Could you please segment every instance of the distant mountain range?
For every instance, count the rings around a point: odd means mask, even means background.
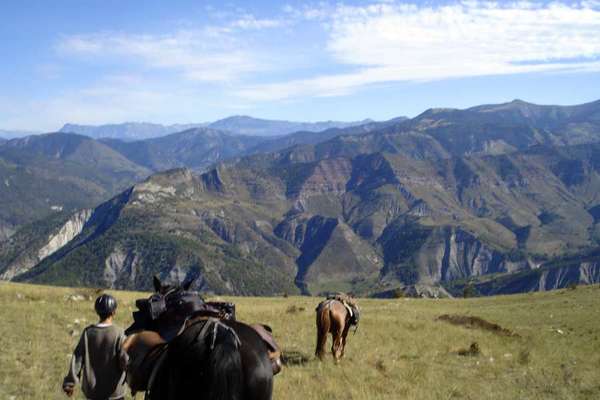
[[[464,110],[430,109],[416,117],[327,130],[319,134],[295,133],[273,139],[236,135],[204,126],[158,139],[128,143],[116,140],[92,141],[106,156],[98,158],[120,163],[129,180],[133,171],[141,175],[173,166],[185,167],[155,174],[96,207],[26,225],[0,244],[0,275],[5,279],[61,284],[148,289],[152,273],[174,279],[196,276],[198,288],[209,292],[243,294],[312,293],[337,290],[352,291],[362,295],[387,296],[401,291],[426,295],[460,294],[467,285],[482,294],[506,293],[557,288],[571,284],[600,282],[600,101],[577,106],[540,106],[517,100],[506,104],[478,106]],[[70,146],[22,144],[23,148],[56,160],[80,161]],[[60,143],[71,135],[56,137]]]
[[[177,132],[207,125],[205,124],[184,124],[164,125],[141,122],[125,122],[127,123],[101,125],[97,126],[87,125],[81,125],[66,123],[58,132],[81,134],[95,139],[106,138],[115,138],[128,141],[135,140],[140,140],[168,135]]]
[[[38,131],[15,130],[6,130],[0,129],[0,143],[8,139],[14,138],[18,138],[33,135],[37,135],[43,133]]]
[[[356,135],[380,129],[397,123],[398,119],[385,122],[369,122],[363,125],[352,126],[345,128],[330,128],[322,132],[301,131],[275,137],[234,134],[229,132],[206,127],[196,128],[168,135],[163,137],[129,142],[117,139],[101,139],[100,141],[140,165],[156,171],[160,171],[173,168],[184,167],[200,171],[217,162],[251,154],[264,153],[281,150],[294,145],[303,145],[319,143],[340,135]]]
[[[75,133],[98,139],[103,138],[119,139],[128,141],[155,138],[195,128],[209,128],[214,130],[225,131],[232,134],[254,136],[280,136],[299,131],[316,132],[332,128],[342,128],[370,123],[371,120],[352,122],[327,121],[323,122],[296,122],[277,120],[258,119],[247,116],[233,116],[210,123],[188,124],[179,124],[166,126],[157,124],[130,122],[126,123],[95,126],[70,124],[63,125],[60,132]]]
[[[299,131],[314,132],[318,132],[333,128],[345,128],[360,125],[364,125],[373,122],[372,120],[366,120],[350,122],[331,121],[313,122],[296,122],[280,120],[275,120],[259,119],[246,116],[232,116],[209,124],[208,127],[231,132],[235,134],[257,136],[280,136]]]

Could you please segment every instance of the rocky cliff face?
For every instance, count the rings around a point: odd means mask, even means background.
[[[0,275],[0,279],[9,280],[20,274],[25,273],[41,261],[62,248],[74,239],[78,235],[80,234],[91,217],[93,210],[87,209],[75,213],[61,226],[48,235],[45,240],[30,247],[25,249],[2,269]]]
[[[600,283],[600,261],[581,261],[579,262],[572,262],[562,265],[552,265],[542,266],[536,269],[530,270],[525,270],[512,274],[504,274],[497,276],[493,279],[484,276],[471,282],[477,294],[484,295],[510,294],[537,291],[545,291],[559,289],[568,287],[572,285],[585,284],[595,284]],[[454,294],[460,295],[464,285],[460,285],[457,287],[452,287]]]
[[[417,255],[417,262],[422,271],[421,278],[423,282],[439,283],[497,273],[510,273],[525,269],[536,268],[533,264],[526,260],[514,261],[509,260],[505,253],[493,248],[470,233],[455,227],[436,228]]]
[[[554,268],[542,270],[537,281],[537,285],[532,289],[541,291],[550,290],[567,287],[571,284],[592,284],[600,282],[600,262],[584,262],[580,263],[558,268]],[[536,282],[532,279],[532,283]]]
[[[44,259],[63,247],[81,233],[85,225],[90,218],[93,210],[89,209],[85,209],[76,213],[62,226],[58,232],[50,237],[47,244],[39,250],[37,256],[38,260]]]
[[[136,286],[134,284],[137,280],[140,269],[140,257],[135,252],[116,247],[105,260],[105,267],[103,271],[103,282],[106,287],[113,288],[124,286]]]

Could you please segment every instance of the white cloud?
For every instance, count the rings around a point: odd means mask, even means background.
[[[249,85],[239,90],[237,95],[256,100],[273,100],[301,96],[323,96],[344,94],[366,85],[394,81],[423,81],[462,77],[523,73],[529,72],[600,71],[600,7],[597,1],[570,3],[553,2],[548,4],[526,1],[508,3],[473,1],[466,1],[438,7],[390,2],[360,6],[337,6],[325,23],[329,36],[326,50],[339,64],[354,67],[355,72],[319,76],[263,85]],[[297,9],[286,7],[285,12],[308,19],[323,18],[323,14],[312,8]]]
[[[182,31],[174,34],[161,36],[151,35],[134,35],[100,34],[70,37],[64,39],[59,45],[61,51],[83,55],[106,57],[111,56],[119,59],[119,63],[123,62],[123,56],[129,62],[140,61],[151,68],[174,69],[191,79],[201,81],[228,81],[237,79],[241,74],[259,69],[248,54],[233,43],[231,39],[220,32],[211,30],[201,31]]]
[[[253,14],[247,14],[234,21],[228,25],[233,28],[248,29],[259,29],[277,28],[281,27],[285,25],[284,21],[280,19],[257,19]]]
[[[222,26],[208,26],[201,29],[182,30],[165,35],[145,34],[103,33],[63,37],[57,47],[59,51],[66,54],[100,58],[104,61],[111,58],[122,67],[127,63],[139,63],[150,68],[175,70],[189,80],[204,82],[233,82],[249,74],[270,69],[267,62],[260,60],[261,54],[260,50],[251,49],[251,42],[244,32],[250,30],[256,31],[283,26],[283,22],[275,19],[258,19],[252,15],[245,14]]]

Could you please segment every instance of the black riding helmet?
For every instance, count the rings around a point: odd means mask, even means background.
[[[110,316],[114,314],[117,308],[117,303],[116,299],[112,296],[108,294],[103,294],[96,299],[95,304],[95,310],[101,319],[105,319]]]

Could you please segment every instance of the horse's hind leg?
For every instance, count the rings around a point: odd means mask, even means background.
[[[333,341],[331,350],[336,364],[340,360],[343,354],[343,332],[344,328],[341,322],[334,319],[333,323],[333,327],[332,331]]]
[[[327,340],[327,333],[325,332],[318,332],[317,343],[315,354],[320,360],[322,360],[326,352],[325,348]]]
[[[327,310],[323,310],[322,308],[318,308],[316,315],[317,335],[317,340],[315,352],[315,356],[322,360],[325,354],[325,349],[330,322],[328,316]]]

